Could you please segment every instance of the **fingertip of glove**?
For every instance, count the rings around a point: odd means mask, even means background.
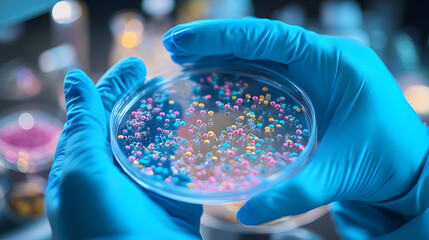
[[[126,64],[138,66],[142,66],[143,65],[144,67],[144,64],[141,58],[134,56],[130,56],[132,57],[128,57],[124,58],[117,63],[122,64]]]
[[[180,25],[177,26],[171,29],[166,33],[164,35],[162,39],[164,45],[166,49],[170,52],[185,52],[181,43],[183,42],[183,37],[187,35],[191,35],[192,33],[191,28],[186,26]]]
[[[72,90],[79,90],[75,87],[77,86],[83,85],[87,86],[94,83],[92,81],[83,71],[76,69],[68,72],[65,78],[64,83],[64,91],[66,98],[66,100],[68,96],[72,95],[77,92]]]
[[[83,71],[78,69],[75,69],[68,72],[65,77],[65,83],[72,83],[80,80],[81,79],[86,78],[87,76]]]
[[[146,74],[146,67],[142,59],[138,57],[133,57],[135,56],[131,57],[128,57],[121,60],[115,65],[116,67],[117,65],[120,70],[120,71],[124,71],[129,70],[143,72],[139,74]]]
[[[246,208],[243,206],[237,213],[237,214],[236,218],[239,223],[243,225],[248,225],[246,226],[254,225],[251,220],[248,216],[248,212]]]

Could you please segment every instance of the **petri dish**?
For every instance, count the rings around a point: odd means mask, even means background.
[[[185,202],[213,204],[239,201],[247,199],[289,178],[305,166],[314,150],[317,130],[313,106],[307,95],[296,85],[274,70],[253,63],[241,62],[210,62],[209,61],[183,65],[178,69],[171,70],[137,84],[120,98],[115,105],[111,117],[111,139],[113,152],[119,164],[130,177],[143,187],[167,197]]]
[[[11,170],[24,173],[36,173],[50,168],[54,158],[57,142],[62,130],[62,121],[54,114],[42,109],[49,109],[45,107],[24,106],[26,107],[18,107],[17,110],[4,114],[0,119],[0,164],[4,167]]]

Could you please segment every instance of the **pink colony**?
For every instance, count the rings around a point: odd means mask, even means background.
[[[216,182],[216,178],[212,176],[211,175],[208,179],[209,182],[211,183],[215,183]]]
[[[252,184],[256,185],[257,184],[260,182],[258,178],[254,177],[252,177],[251,180]]]
[[[195,183],[197,187],[202,188],[204,185],[202,181],[201,180],[197,180]]]

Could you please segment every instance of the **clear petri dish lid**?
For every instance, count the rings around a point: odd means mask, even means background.
[[[170,198],[193,203],[223,203],[244,200],[270,188],[292,176],[306,165],[315,148],[316,132],[316,121],[312,104],[306,94],[296,85],[274,70],[256,64],[240,62],[202,62],[185,65],[180,69],[171,70],[138,84],[123,95],[116,103],[111,116],[111,137],[113,152],[118,162],[127,174],[139,184],[148,189]]]

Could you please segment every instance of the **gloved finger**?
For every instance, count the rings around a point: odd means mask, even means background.
[[[145,80],[146,74],[146,68],[144,64],[140,58],[134,57],[130,57],[121,60],[113,66],[102,76],[97,84],[97,88],[103,103],[105,110],[110,114],[115,103],[119,97],[121,95],[137,82]]]
[[[242,223],[246,225],[256,225],[269,222],[285,216],[301,214],[318,207],[329,203],[333,201],[337,192],[336,185],[329,183],[337,180],[330,170],[332,162],[328,160],[329,156],[325,150],[318,148],[322,151],[318,150],[308,164],[303,170],[293,177],[280,184],[272,189],[258,195],[247,201],[243,207],[239,211],[236,218]]]
[[[49,173],[49,180],[47,188],[46,186],[46,191],[48,191],[52,188],[56,186],[58,183],[58,179],[62,169],[61,166],[64,159],[64,147],[66,143],[66,138],[65,129],[67,128],[67,124],[68,123],[64,124],[63,130],[59,139],[58,138],[57,148],[55,152],[55,156],[54,161],[52,165],[51,171]]]
[[[106,143],[106,130],[107,132],[104,110],[102,102],[98,92],[92,80],[83,72],[79,70],[73,70],[67,74],[64,83],[64,87],[67,112],[67,127],[65,132],[67,138],[65,146],[65,157],[63,163],[63,167],[64,171],[80,170],[85,171],[89,169],[96,171],[102,168],[113,167],[113,164],[105,164],[99,159],[111,159],[111,156],[107,156],[110,150]]]
[[[207,20],[197,21],[186,24],[179,25],[169,30],[163,37],[163,41],[166,48],[173,56],[186,57],[193,57],[193,62],[195,58],[216,55],[233,55],[237,57],[252,60],[269,60],[286,64],[307,58],[315,44],[318,35],[314,33],[297,26],[288,25],[282,22],[263,19],[226,19],[221,20]]]
[[[51,170],[49,174],[49,179],[47,187],[45,191],[45,198],[47,203],[46,206],[46,212],[50,219],[54,219],[55,217],[53,215],[58,207],[59,203],[59,189],[58,189],[61,173],[62,175],[62,165],[64,158],[64,152],[66,140],[66,136],[65,131],[67,124],[65,124],[61,135],[58,141],[54,161]],[[51,221],[51,226],[53,226],[57,223]]]
[[[169,214],[174,222],[179,226],[183,228],[190,229],[194,232],[198,233],[200,228],[200,219],[203,212],[203,208],[202,205],[183,202],[167,198],[149,190],[145,189],[141,187],[144,192],[155,202],[161,206],[162,206],[165,211]]]
[[[49,192],[50,190],[58,185],[58,180],[62,170],[62,164],[64,157],[64,152],[66,140],[66,136],[65,131],[67,124],[64,124],[63,130],[58,141],[56,150],[53,164],[51,170],[49,174],[49,181],[45,192]]]

